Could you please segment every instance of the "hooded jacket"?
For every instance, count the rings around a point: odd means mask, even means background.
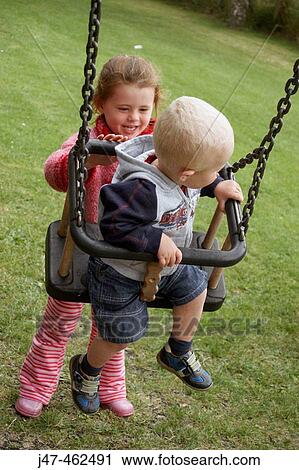
[[[154,254],[158,253],[162,232],[170,237],[178,247],[189,247],[193,238],[192,229],[196,203],[201,193],[201,189],[192,189],[180,187],[151,163],[155,159],[152,136],[144,135],[118,145],[116,149],[119,165],[111,184],[103,186],[100,192],[99,209],[99,218],[100,238],[112,244],[137,252],[148,252]],[[146,268],[146,262],[141,261],[106,259],[105,257],[104,262],[126,277],[143,282]],[[213,191],[217,183],[223,179],[217,178],[214,183],[205,189],[205,195],[213,196]],[[161,271],[161,276],[173,274],[178,267],[165,268]]]

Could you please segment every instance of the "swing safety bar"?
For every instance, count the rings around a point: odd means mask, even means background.
[[[198,247],[180,248],[183,256],[182,260],[182,264],[205,266],[228,267],[236,264],[246,255],[246,246],[245,239],[240,234],[239,226],[241,219],[240,207],[239,203],[233,200],[228,200],[226,204],[226,214],[231,248],[227,251],[211,249],[205,249],[200,246]],[[76,196],[77,192],[76,163],[75,152],[71,152],[69,158],[69,196],[70,218],[70,229],[73,240],[80,249],[85,252],[96,257],[145,261],[148,262],[157,260],[152,254],[146,253],[137,253],[121,248],[115,247],[103,241],[96,240],[88,235],[83,224],[80,227],[77,222]],[[116,156],[115,149],[116,143],[91,139],[87,143],[87,149],[90,154],[103,154],[109,156]],[[219,172],[224,179],[232,179],[233,177],[229,165]]]

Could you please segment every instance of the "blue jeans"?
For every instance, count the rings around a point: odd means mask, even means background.
[[[146,334],[148,323],[148,311],[146,302],[140,300],[140,293],[143,283],[124,276],[98,258],[90,257],[88,271],[88,286],[91,303],[94,311],[96,325],[102,338],[108,341],[116,343],[126,343],[135,342]],[[196,266],[186,265],[179,265],[176,271],[171,276],[163,276],[160,281],[158,295],[167,298],[173,306],[177,306],[187,304],[203,292],[207,286],[207,273]]]

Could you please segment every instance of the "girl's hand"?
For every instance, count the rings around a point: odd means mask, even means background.
[[[238,201],[241,202],[243,201],[243,194],[241,188],[238,183],[232,180],[227,180],[220,182],[216,187],[214,191],[215,197],[216,197],[219,204],[219,207],[222,212],[225,212],[225,204],[228,199],[233,199]]]
[[[157,255],[159,262],[159,266],[162,268],[166,266],[171,267],[175,265],[180,263],[182,259],[182,254],[176,245],[172,240],[172,239],[163,233],[161,239],[159,249]]]
[[[112,134],[108,134],[105,136],[104,134],[100,134],[98,137],[99,140],[107,140],[113,142],[117,142],[119,143],[124,142],[128,140],[128,138],[127,136]]]
[[[95,167],[99,165],[106,166],[108,166],[115,163],[117,160],[116,156],[105,155],[97,154],[90,154],[87,159],[85,163],[85,168],[88,170]]]
[[[108,166],[116,162],[117,161],[116,156],[112,156],[96,154],[90,154],[85,164],[85,168],[88,170],[97,166],[97,165]],[[103,135],[105,134],[101,134],[96,137],[100,140],[105,140],[113,142],[117,142],[119,143],[124,142],[129,139],[128,138],[121,135],[111,134]]]

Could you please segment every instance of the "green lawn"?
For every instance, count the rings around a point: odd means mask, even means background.
[[[63,371],[58,391],[41,417],[35,420],[28,420],[16,415],[13,407],[18,391],[18,373],[45,305],[44,270],[44,239],[48,223],[60,217],[64,197],[48,188],[43,176],[43,162],[54,149],[80,125],[79,108],[89,8],[88,0],[59,1],[17,0],[13,4],[0,0],[1,14],[0,36],[1,130],[0,156],[1,160],[0,329],[1,334],[0,449],[56,448],[73,449],[197,449],[290,449],[298,447],[298,417],[295,406],[298,395],[298,359],[297,326],[298,292],[295,284],[298,259],[298,142],[299,96],[294,96],[292,108],[272,153],[248,234],[248,253],[243,262],[227,271],[226,280],[228,294],[225,304],[220,311],[205,315],[195,343],[214,379],[215,386],[210,392],[200,395],[185,388],[178,379],[159,369],[154,357],[166,338],[170,323],[170,312],[153,311],[149,336],[130,348],[127,355],[128,395],[136,407],[136,414],[128,420],[120,419],[105,411],[91,418],[79,413],[72,403],[67,365]],[[141,53],[155,63],[161,71],[165,92],[164,106],[172,99],[183,94],[198,96],[223,109],[235,128],[236,146],[233,162],[259,145],[276,110],[277,100],[284,95],[284,84],[292,74],[292,66],[298,55],[298,45],[273,37],[263,46],[265,38],[262,34],[228,30],[226,26],[207,17],[158,0],[104,0],[98,68],[112,55],[122,53]],[[85,309],[82,323],[68,346],[65,364],[72,355],[85,349],[89,327],[89,308]],[[207,220],[206,209],[211,208],[211,201],[204,201],[196,223],[200,229]],[[249,168],[238,174],[238,180],[246,191],[253,171]],[[135,43],[144,45],[140,51],[134,49]]]

